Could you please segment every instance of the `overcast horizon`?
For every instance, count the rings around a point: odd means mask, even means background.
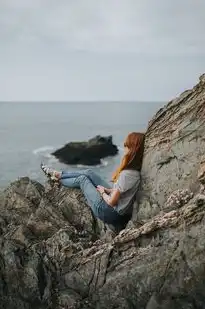
[[[158,103],[164,103],[164,101],[160,100],[151,101],[149,100],[143,100],[145,101],[140,100],[80,100],[58,100],[57,101],[51,100],[48,101],[44,100],[34,100],[36,101],[30,100],[19,100],[21,101],[13,100],[2,100],[4,101],[0,101],[0,103],[100,103],[123,103],[126,101],[126,103],[151,103],[149,102]]]
[[[82,101],[157,101],[164,102],[169,101],[185,90],[193,87],[198,81],[199,76],[205,72],[205,0],[184,0],[168,2],[161,0],[144,1],[134,0],[89,0],[85,1],[81,0],[49,0],[0,0],[0,101],[27,101],[31,102],[48,101],[62,101],[67,102]]]

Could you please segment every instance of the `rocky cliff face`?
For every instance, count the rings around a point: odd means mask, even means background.
[[[179,189],[183,190],[186,189],[195,193],[199,188],[199,183],[197,179],[197,174],[201,163],[205,157],[205,74],[200,77],[200,82],[191,90],[186,91],[176,99],[170,102],[156,114],[149,123],[146,136],[146,143],[143,167],[143,180],[141,196],[139,208],[136,207],[136,213],[134,214],[135,220],[145,220],[160,212],[161,210],[165,211],[170,210],[168,200],[169,196]]]
[[[205,298],[205,188],[205,76],[202,76],[198,85],[161,109],[150,122],[147,131],[145,153],[142,172],[143,176],[142,188],[139,197],[139,203],[135,205],[132,222],[116,237],[101,223],[94,219],[81,194],[78,190],[61,189],[45,187],[25,177],[13,183],[1,194],[0,201],[0,299],[1,308],[10,309],[69,309],[88,308],[161,309],[204,308]]]

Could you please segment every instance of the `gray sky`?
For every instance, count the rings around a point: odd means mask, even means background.
[[[0,0],[0,100],[103,100],[169,100],[179,93],[195,84],[199,75],[205,72],[205,0],[72,0]]]

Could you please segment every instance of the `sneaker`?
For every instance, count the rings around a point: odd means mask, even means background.
[[[50,180],[55,181],[59,181],[59,177],[55,176],[58,174],[59,174],[59,172],[51,168],[50,168],[42,163],[41,164],[41,168],[44,173]]]

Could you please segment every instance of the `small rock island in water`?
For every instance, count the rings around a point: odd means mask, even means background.
[[[87,165],[96,165],[101,163],[101,159],[109,156],[113,156],[117,154],[118,150],[117,146],[113,144],[112,140],[112,136],[104,137],[98,135],[86,142],[71,142],[67,144],[61,148],[52,153],[55,157],[65,164],[74,165],[78,164]]]

